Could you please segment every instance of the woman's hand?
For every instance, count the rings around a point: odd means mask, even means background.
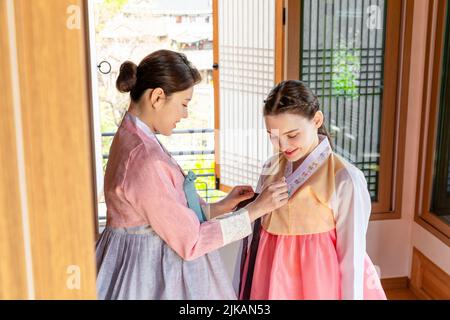
[[[279,208],[284,205],[288,203],[288,189],[287,184],[284,177],[280,180],[272,183],[266,186],[264,189],[253,202],[249,204],[245,207],[248,211],[252,222],[264,215]]]
[[[240,202],[251,198],[255,195],[252,187],[247,185],[242,185],[240,186],[235,186],[229,193],[226,197],[219,201],[210,205],[210,219],[226,213],[232,212],[237,206]]]
[[[238,186],[235,186],[229,193],[225,198],[220,201],[222,206],[224,210],[224,212],[230,212],[234,210],[240,202],[252,198],[254,195],[254,191],[252,187],[248,185],[242,185]]]

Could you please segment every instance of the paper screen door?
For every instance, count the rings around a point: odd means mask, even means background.
[[[214,20],[214,61],[219,65],[215,65],[216,113],[216,174],[221,189],[227,191],[232,186],[240,184],[249,184],[255,187],[259,176],[262,165],[272,154],[273,150],[266,132],[262,112],[264,100],[277,79],[278,61],[278,56],[276,48],[278,44],[278,25],[282,16],[282,1],[274,0],[215,0],[213,8]]]

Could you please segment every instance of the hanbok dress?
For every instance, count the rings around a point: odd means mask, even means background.
[[[236,299],[237,297],[217,250],[227,244],[241,239],[251,234],[251,225],[248,211],[243,209],[209,220],[209,206],[200,198],[192,187],[192,183],[195,177],[191,171],[186,177],[176,162],[159,142],[152,130],[140,119],[127,111],[113,140],[105,174],[104,189],[107,212],[107,225],[96,244],[97,286],[97,299]]]
[[[292,164],[281,154],[274,155],[264,166],[256,192],[260,192],[265,185],[285,175],[290,196],[287,204],[256,221],[253,234],[244,240],[241,263],[240,299],[308,299],[386,299],[378,274],[366,251],[366,235],[371,209],[371,200],[363,173],[354,166],[332,152],[328,139],[324,135],[319,135],[320,143],[294,172]]]

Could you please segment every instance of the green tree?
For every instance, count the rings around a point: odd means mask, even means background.
[[[342,46],[340,49],[333,52],[333,59],[332,82],[333,94],[339,96],[346,96],[355,99],[359,97],[358,88],[358,81],[360,73],[360,50],[349,50]]]
[[[96,31],[98,35],[103,29],[107,21],[108,21],[121,11],[121,10],[130,0],[104,0],[101,2],[96,3],[95,8],[96,13],[95,16],[99,19],[96,24]]]

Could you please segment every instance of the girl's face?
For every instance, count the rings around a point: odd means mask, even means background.
[[[193,92],[193,87],[186,90],[173,93],[170,97],[165,97],[159,102],[163,102],[159,105],[155,104],[157,115],[157,119],[153,125],[157,132],[167,136],[171,135],[173,130],[181,119],[188,117],[188,103],[191,101]]]
[[[313,119],[310,120],[300,115],[291,113],[283,113],[276,115],[271,115],[265,116],[266,127],[272,143],[277,150],[283,153],[287,160],[294,162],[303,158],[309,154],[319,144],[318,131],[323,122],[323,115],[321,111],[318,111],[315,115]]]

